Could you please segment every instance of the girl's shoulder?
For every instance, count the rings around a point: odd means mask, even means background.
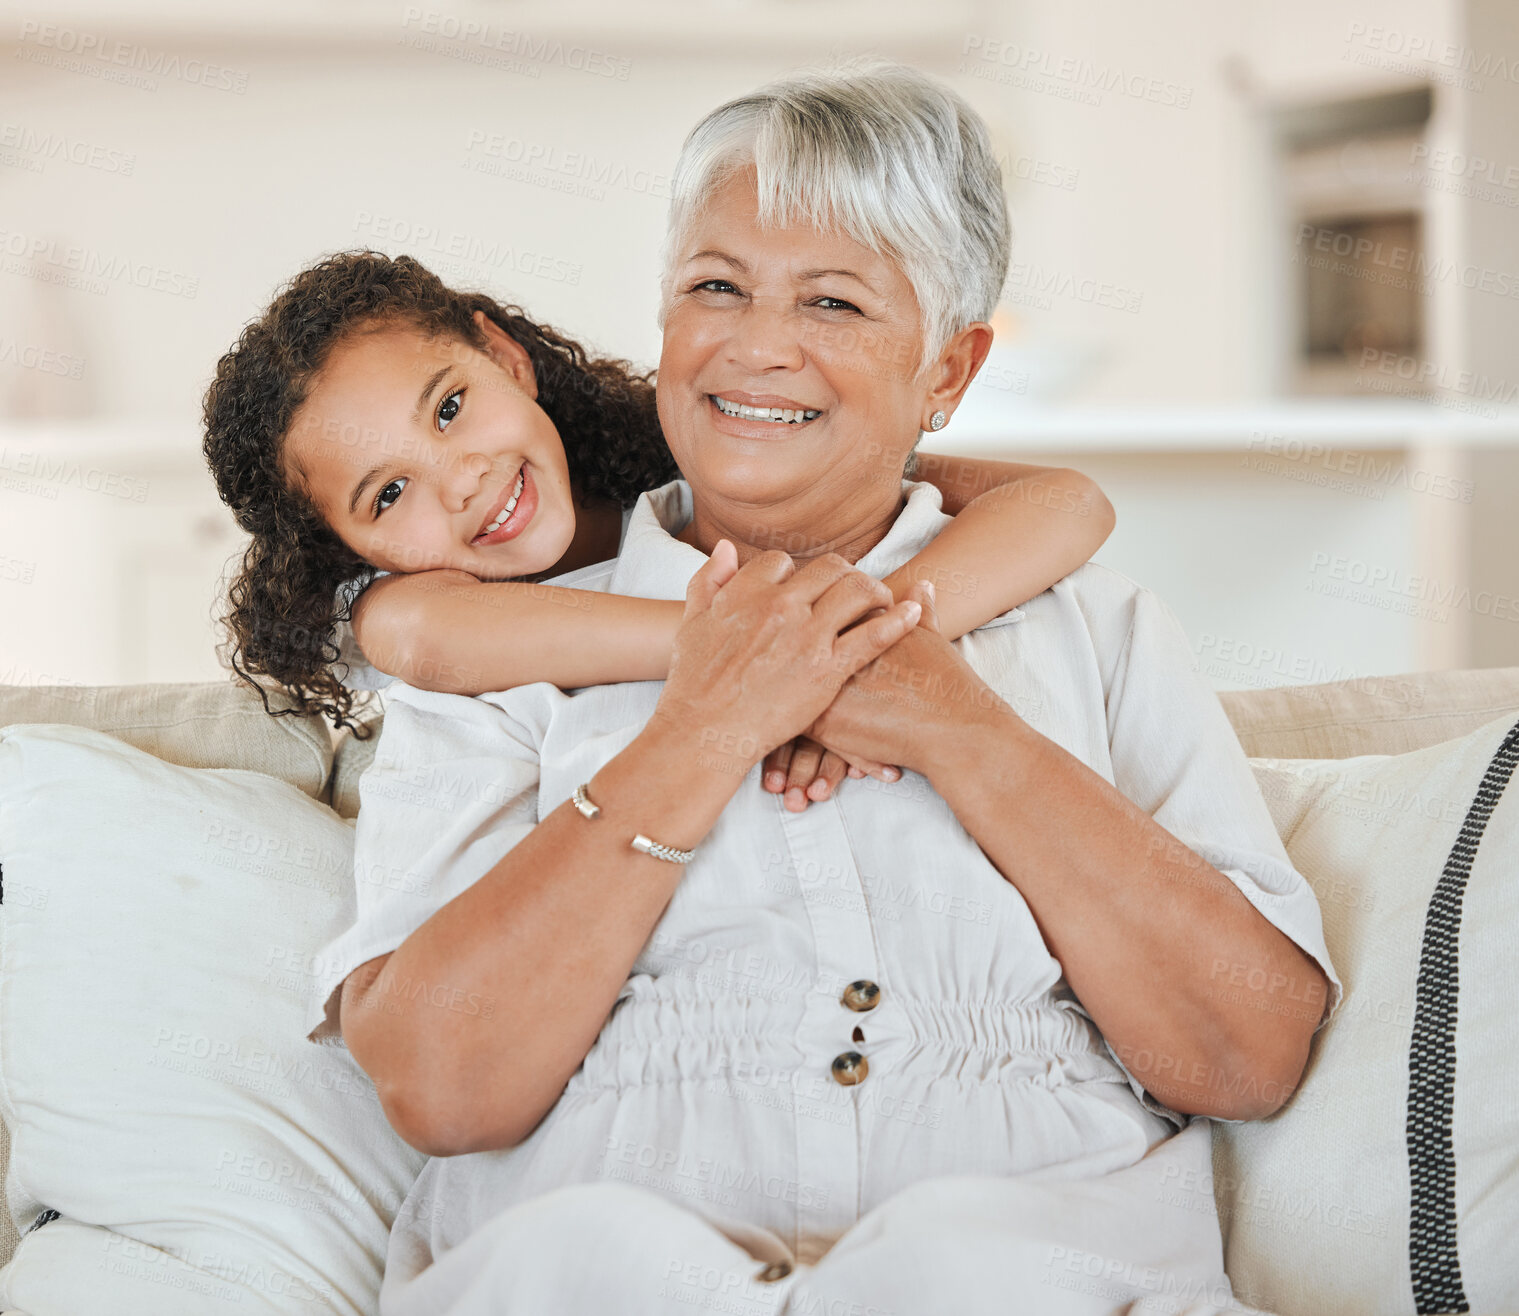
[[[336,600],[339,612],[346,613],[359,594],[376,579],[392,573],[376,568],[369,567],[351,579],[343,582],[337,587]]]

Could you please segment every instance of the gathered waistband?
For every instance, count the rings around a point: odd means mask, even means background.
[[[800,1066],[804,1058],[796,1041],[806,1004],[800,995],[779,999],[717,991],[682,978],[641,979],[632,993],[620,999],[570,1086],[590,1089],[721,1078],[759,1063],[778,1070]],[[879,1038],[920,1074],[968,1077],[1046,1070],[1051,1062],[1076,1061],[1080,1078],[1116,1074],[1097,1029],[1083,1014],[1061,1001],[1017,1002],[910,997],[895,993],[878,1010],[859,1017],[861,1022],[875,1021],[885,1034]]]

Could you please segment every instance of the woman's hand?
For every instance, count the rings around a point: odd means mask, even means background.
[[[791,811],[802,811],[809,802],[827,800],[846,776],[860,778],[869,775],[886,782],[894,782],[900,778],[900,769],[867,759],[851,759],[824,746],[809,736],[802,734],[771,751],[765,758],[761,781],[764,789],[772,794],[785,794],[785,806]]]
[[[933,585],[919,581],[910,586],[911,598],[922,602],[922,619],[890,652],[863,667],[841,687],[840,694],[806,731],[821,743],[850,758],[871,757],[896,763],[931,778],[931,762],[953,748],[962,728],[994,710],[1008,711],[1004,701],[939,632]]]
[[[866,758],[855,758],[824,746],[811,736],[803,734],[778,746],[765,757],[761,775],[761,785],[768,793],[784,795],[785,808],[794,812],[804,811],[809,802],[820,802],[831,797],[846,776],[859,779],[868,775],[889,783],[900,779],[901,769]],[[885,609],[877,609],[865,617],[879,615]]]
[[[896,604],[888,588],[835,554],[824,554],[797,567],[789,556],[775,549],[758,555],[739,569],[733,543],[722,540],[688,586],[685,613],[673,647],[669,676],[650,722],[659,721],[716,767],[743,776],[771,750],[806,729],[833,701],[846,680],[912,631],[922,611],[916,599]]]

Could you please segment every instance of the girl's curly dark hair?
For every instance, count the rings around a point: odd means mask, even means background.
[[[203,402],[204,454],[221,497],[251,538],[228,590],[219,657],[258,692],[270,715],[321,713],[367,739],[365,727],[351,720],[355,698],[330,669],[340,656],[335,627],[352,616],[338,601],[338,587],[373,570],[328,527],[310,496],[287,480],[281,452],[292,420],[336,344],[352,333],[393,323],[454,337],[482,350],[486,341],[471,317],[479,309],[527,351],[537,377],[538,403],[553,422],[564,445],[572,484],[581,502],[598,495],[629,507],[640,494],[680,476],[658,426],[652,371],[639,374],[624,360],[592,358],[577,342],[482,293],[457,292],[412,257],[361,250],[331,255],[296,275],[221,359]],[[293,707],[272,709],[260,675],[273,679],[289,694]]]

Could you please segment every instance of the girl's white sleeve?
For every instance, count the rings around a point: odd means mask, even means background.
[[[341,619],[335,624],[336,640],[340,649],[339,663],[347,665],[336,668],[339,679],[346,688],[353,690],[383,690],[396,679],[376,669],[365,658],[355,639],[350,622],[346,618],[351,615],[351,606],[358,596],[373,580],[391,573],[376,569],[339,585],[337,592],[337,609]]]

